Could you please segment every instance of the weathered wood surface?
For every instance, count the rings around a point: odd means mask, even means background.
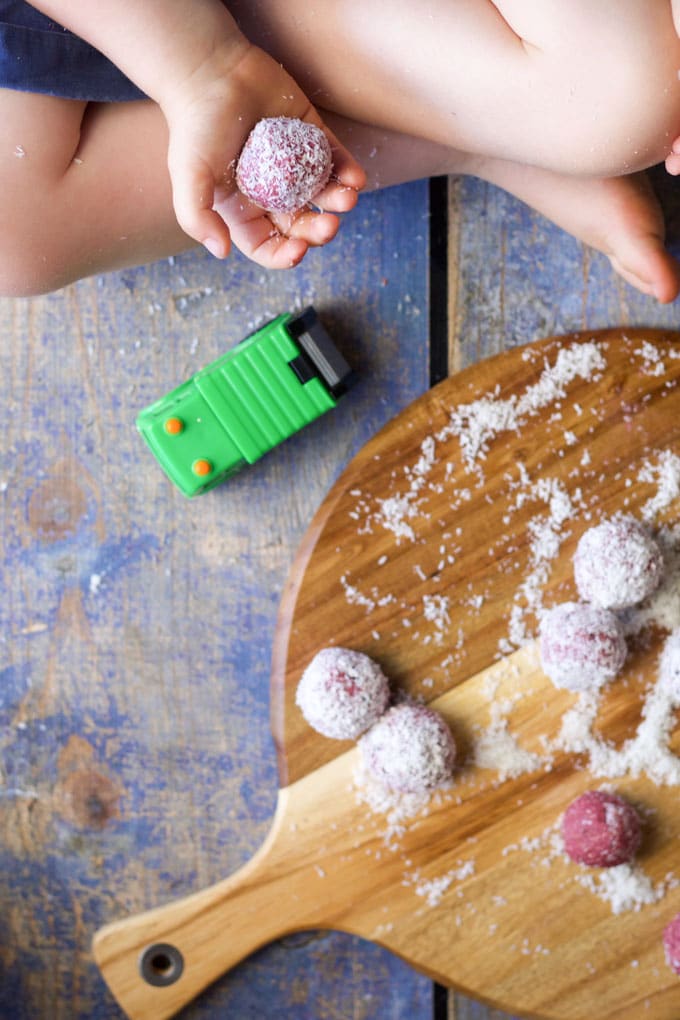
[[[235,260],[222,267],[199,255],[90,281],[44,299],[1,302],[3,400],[0,474],[3,554],[0,837],[0,898],[5,922],[0,940],[0,1015],[22,1020],[120,1017],[89,956],[91,935],[99,924],[200,889],[243,864],[260,845],[270,825],[278,779],[268,725],[268,681],[272,634],[280,592],[298,540],[332,481],[371,432],[427,387],[426,191],[421,185],[364,200],[332,247],[294,273],[275,277]],[[231,342],[269,315],[313,300],[343,349],[362,372],[361,388],[328,419],[317,424],[206,503],[188,505],[168,489],[138,443],[132,423],[137,409],[222,351],[227,328]],[[499,191],[471,180],[452,183],[451,365],[457,367],[540,336],[615,324],[677,326],[677,307],[661,308],[618,282],[606,263]],[[390,954],[340,934],[292,937],[257,954],[187,1010],[187,1017],[288,1017],[300,1020],[430,1018],[432,986]],[[500,1020],[499,1013],[456,995],[448,1011],[459,1020]],[[678,201],[669,190],[665,204],[677,217]]]
[[[345,462],[390,415],[427,388],[427,185],[365,199],[333,246],[291,274],[268,274],[236,257],[222,265],[200,254],[79,284],[42,300],[1,302],[3,399],[0,471],[3,548],[0,772],[0,898],[4,920],[0,945],[0,1016],[21,1020],[120,1017],[91,959],[90,940],[100,924],[198,889],[236,869],[254,853],[269,829],[278,783],[269,723],[269,676],[273,630],[281,589],[298,542],[318,504]],[[215,493],[190,502],[172,489],[134,431],[135,413],[269,317],[313,301],[338,345],[361,374],[358,386],[336,410]],[[371,950],[355,939],[324,934],[297,937],[265,950],[187,1011],[187,1017],[304,1017],[369,1016],[384,1008],[394,1018],[430,1015],[431,983],[383,950]]]
[[[97,934],[96,959],[132,1020],[165,1020],[213,979],[265,941],[308,927],[337,927],[376,940],[443,983],[471,990],[504,1007],[553,1020],[582,1020],[595,1000],[601,1020],[636,1020],[647,1009],[658,1020],[676,1020],[680,1006],[680,984],[664,963],[660,931],[680,908],[680,890],[668,890],[658,908],[617,912],[581,886],[583,874],[551,845],[559,817],[576,795],[597,785],[582,754],[544,746],[559,736],[564,715],[578,702],[574,694],[556,689],[541,670],[533,643],[498,660],[521,634],[535,634],[537,607],[576,597],[570,554],[582,532],[601,516],[626,510],[656,526],[677,520],[678,502],[664,495],[662,509],[650,468],[680,454],[680,333],[626,328],[546,340],[481,361],[430,390],[394,419],[355,456],[314,517],[291,571],[277,627],[271,697],[284,787],[268,843],[243,871],[194,897],[112,925]],[[359,758],[352,743],[324,739],[306,723],[294,700],[299,677],[318,650],[334,642],[360,649],[380,661],[396,688],[434,704],[458,738],[460,768],[451,791],[404,818],[398,834],[381,811],[371,811],[352,785]],[[662,635],[647,629],[631,646],[624,674],[602,693],[596,726],[616,748],[635,732],[641,714],[641,691],[654,682]],[[645,771],[638,777],[621,774],[615,785],[655,819],[640,854],[642,872],[656,885],[674,874],[677,839],[677,784],[658,787]],[[162,990],[149,986],[136,971],[141,953],[155,941],[178,947],[186,964],[180,981]],[[505,405],[525,410],[490,432],[472,461],[465,441],[477,431],[472,413],[463,434],[447,435],[452,413],[494,399],[497,422]],[[476,747],[511,736],[517,746],[493,763],[472,764]],[[407,508],[395,517],[380,516],[389,500]],[[551,554],[534,537],[554,528]],[[559,522],[550,519],[554,502],[562,507]],[[540,582],[541,598],[528,594]]]

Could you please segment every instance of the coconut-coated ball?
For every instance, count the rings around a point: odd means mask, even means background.
[[[540,632],[540,648],[541,660],[544,671],[556,686],[574,691],[596,690],[605,683],[615,678],[623,666],[627,652],[626,642],[619,620],[611,611],[587,604],[565,602],[547,611],[542,618]]]
[[[296,690],[296,701],[306,720],[314,729],[327,737],[346,740],[355,739],[375,722],[387,708],[389,697],[389,682],[379,665],[367,655],[354,650],[334,646],[319,650],[305,670]]]
[[[573,561],[576,586],[582,599],[598,607],[618,610],[631,607],[643,601],[653,593],[661,581],[664,569],[663,556],[655,540],[634,517],[621,515],[604,521],[600,524],[587,530],[579,540]]]
[[[386,788],[403,793],[424,793],[441,786],[451,778],[456,756],[455,742],[447,724],[437,712],[423,705],[405,702],[391,708],[361,739],[359,743],[362,758],[367,774]]]
[[[236,182],[241,193],[265,210],[271,212],[292,213],[302,208],[322,191],[330,177],[332,166],[332,153],[330,144],[324,132],[316,126],[294,118],[279,117],[262,119],[255,125],[245,143],[238,160],[236,171]]]

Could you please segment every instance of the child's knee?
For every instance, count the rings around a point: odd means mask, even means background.
[[[680,131],[680,41],[675,34],[669,14],[665,32],[659,31],[659,22],[653,22],[648,37],[618,33],[608,46],[590,56],[590,97],[586,88],[581,93],[580,117],[574,117],[568,127],[573,157],[579,172],[599,176],[609,176],[636,171],[663,161]]]
[[[519,139],[511,157],[557,171],[590,176],[613,176],[642,169],[664,160],[680,130],[680,41],[674,27],[670,0],[627,0],[627,4],[605,3],[594,5],[588,0],[574,0],[567,5],[556,0],[539,9],[547,22],[519,58],[522,70],[518,76],[519,90],[510,92],[508,123]]]

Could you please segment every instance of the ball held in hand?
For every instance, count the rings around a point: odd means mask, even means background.
[[[332,167],[332,153],[330,144],[322,129],[295,118],[278,117],[262,119],[255,125],[243,147],[236,168],[236,181],[240,192],[267,212],[292,213],[304,207],[322,191],[330,178]]]

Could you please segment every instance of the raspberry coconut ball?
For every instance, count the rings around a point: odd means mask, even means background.
[[[680,975],[680,914],[677,914],[669,923],[664,930],[663,937],[663,943],[666,960],[669,966],[676,974]]]
[[[612,612],[586,604],[567,602],[546,611],[541,622],[540,637],[540,652],[543,669],[556,686],[574,691],[587,691],[594,690],[611,680],[619,673],[625,661],[627,650],[624,634],[617,618]]]
[[[279,117],[260,120],[254,127],[244,145],[237,163],[236,180],[239,191],[263,209],[270,212],[291,213],[301,209],[323,189],[329,180],[332,168],[332,155],[330,143],[321,129],[298,119]]]
[[[390,709],[360,740],[359,746],[367,774],[383,786],[400,793],[423,793],[431,791],[448,781],[451,777],[455,761],[456,749],[452,734],[440,715],[426,706],[408,703],[404,703]]]
[[[368,656],[360,652],[340,647],[327,647],[318,652],[304,672],[297,688],[296,702],[310,726],[325,736],[343,740],[355,739],[377,721],[386,709],[389,701],[389,683],[379,665]]]
[[[566,852],[573,861],[590,866],[611,867],[630,862],[638,850],[641,839],[641,826],[639,816],[633,805],[618,795],[603,791],[589,791],[580,796],[569,805],[562,819],[562,833]]]
[[[586,601],[601,608],[616,610],[625,609],[643,601],[657,588],[662,578],[664,566],[662,554],[657,544],[640,523],[631,516],[618,516],[587,530],[580,539],[574,557],[574,575],[579,594]]]

